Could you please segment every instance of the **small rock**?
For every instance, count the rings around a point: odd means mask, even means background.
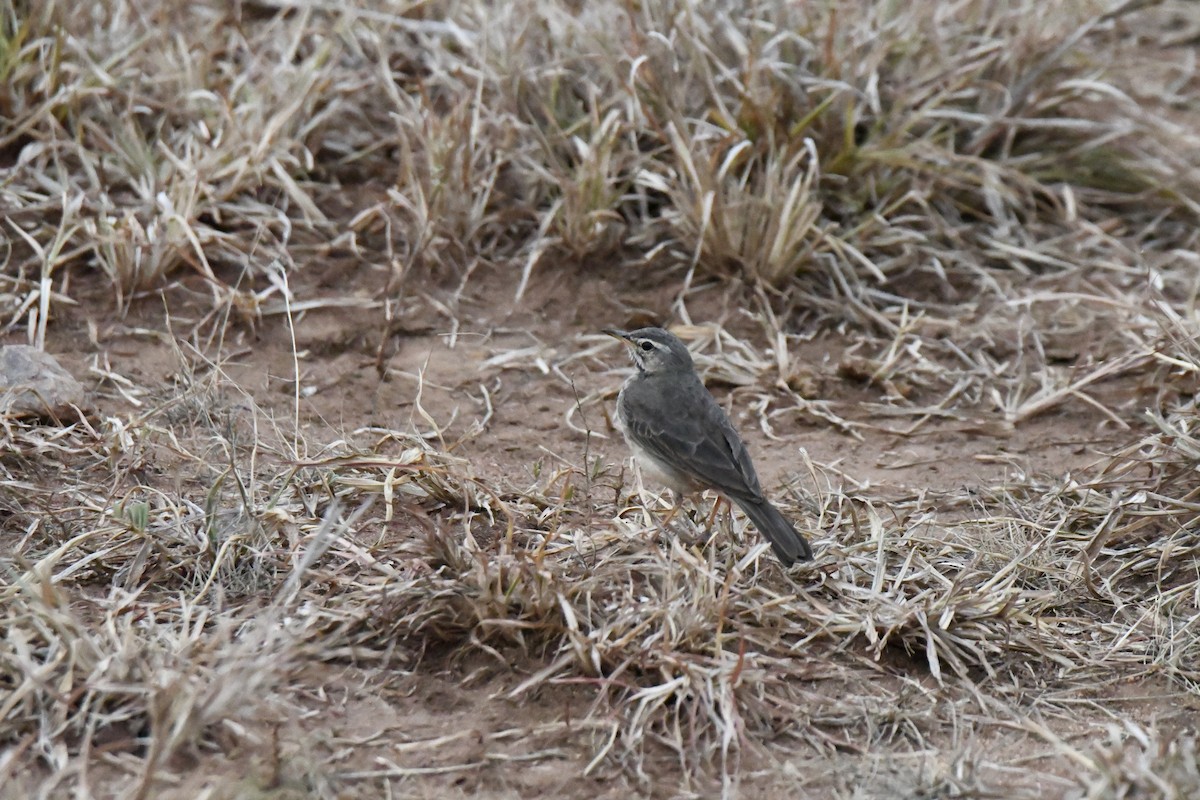
[[[51,418],[73,417],[77,414],[71,407],[85,408],[86,396],[83,386],[50,355],[31,346],[10,345],[0,347],[0,414],[11,417],[28,417]]]

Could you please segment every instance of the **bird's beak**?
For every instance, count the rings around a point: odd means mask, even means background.
[[[612,329],[604,329],[602,332],[620,341],[627,346],[632,347],[633,343],[628,332]]]

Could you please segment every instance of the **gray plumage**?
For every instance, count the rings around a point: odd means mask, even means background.
[[[776,555],[787,567],[799,560],[810,560],[813,553],[807,541],[765,497],[747,450],[728,418],[697,376],[688,348],[675,336],[660,328],[651,327],[628,332],[608,330],[604,331],[628,344],[637,370],[624,384],[617,400],[617,424],[645,470],[680,495],[713,488],[737,504],[770,543]]]

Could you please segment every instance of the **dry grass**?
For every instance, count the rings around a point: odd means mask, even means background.
[[[160,796],[215,753],[237,764],[205,790],[217,796],[339,796],[417,773],[280,755],[269,730],[307,696],[314,664],[420,671],[481,655],[510,671],[503,695],[522,701],[561,686],[587,691],[587,710],[528,732],[538,746],[580,741],[588,754],[572,774],[616,777],[637,792],[736,796],[745,785],[787,786],[793,797],[1196,797],[1200,619],[1197,249],[1200,244],[1199,82],[1188,52],[1200,20],[1190,3],[997,3],[482,2],[31,3],[0,0],[0,302],[9,339],[44,344],[72,314],[86,316],[93,346],[110,318],[166,298],[169,326],[147,333],[175,347],[174,385],[147,385],[98,354],[91,369],[103,416],[64,428],[6,419],[0,461],[0,513],[8,543],[0,560],[0,780],[4,796]],[[479,372],[521,369],[567,382],[569,365],[603,375],[564,416],[583,444],[579,462],[532,466],[532,481],[487,479],[465,454],[489,435],[490,394],[477,424],[456,427],[415,390],[412,427],[308,427],[298,350],[286,404],[272,408],[228,374],[229,338],[276,323],[303,332],[305,308],[385,306],[373,343],[403,332],[405,302],[434,309],[452,335],[472,328],[461,305],[486,271],[489,303],[514,307],[553,270],[573,279],[611,268],[616,292],[651,273],[672,286],[674,313],[710,385],[729,387],[766,434],[799,417],[859,438],[918,435],[935,422],[1005,432],[1062,409],[1095,415],[1128,443],[1100,463],[1069,475],[1017,474],[1005,485],[884,497],[853,477],[853,464],[795,463],[789,505],[814,535],[819,560],[785,575],[738,516],[706,545],[659,531],[656,501],[586,449],[599,438],[597,404],[616,384],[611,355],[587,330],[556,344],[496,353]],[[814,370],[796,354],[818,329],[853,340],[833,372],[873,398],[852,408],[813,398]],[[305,269],[344,258],[381,277],[382,296],[297,294]],[[696,286],[722,281],[746,310],[713,321],[690,318]],[[1145,691],[1158,706],[1127,711]]]

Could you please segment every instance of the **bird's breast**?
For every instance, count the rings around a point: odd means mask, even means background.
[[[637,399],[639,392],[644,392],[651,389],[638,381],[645,379],[636,374],[627,380],[618,396],[615,420],[615,425],[621,432],[643,473],[651,482],[663,485],[675,492],[681,494],[691,493],[701,488],[696,482],[670,464],[660,459],[656,453],[640,440],[636,432],[639,428],[645,429],[652,426],[631,424],[630,415],[636,415],[644,404],[639,403]]]

